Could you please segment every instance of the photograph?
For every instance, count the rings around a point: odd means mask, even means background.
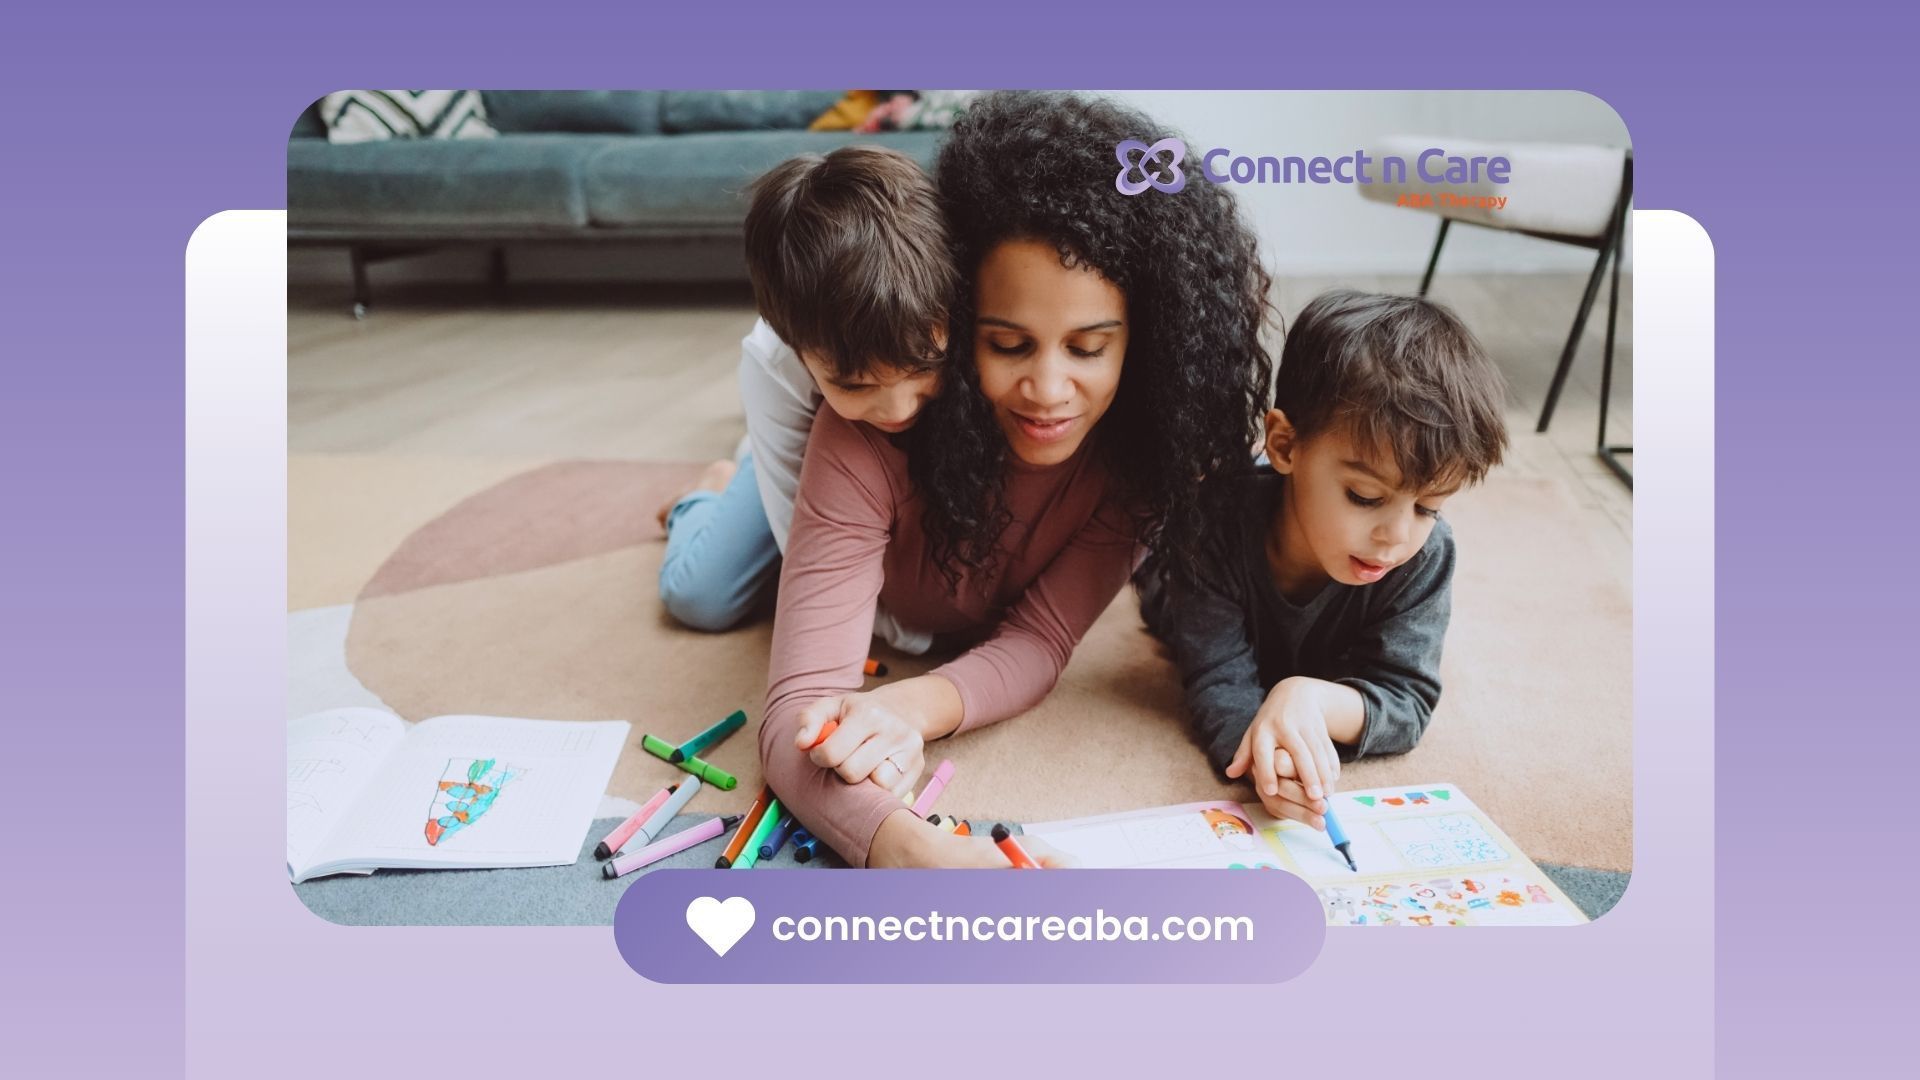
[[[342,925],[610,925],[625,890],[657,869],[1272,869],[1304,878],[1332,926],[1572,926],[1605,917],[1634,872],[1633,151],[1625,122],[1602,98],[1574,91],[344,90],[317,99],[294,122],[287,149],[287,876],[302,905]]]

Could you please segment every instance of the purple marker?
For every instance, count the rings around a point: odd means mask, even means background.
[[[706,842],[737,826],[742,819],[742,815],[729,815],[722,818],[714,818],[653,843],[632,853],[623,855],[603,865],[603,874],[608,879],[615,879],[668,856]]]

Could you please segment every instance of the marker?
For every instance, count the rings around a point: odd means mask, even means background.
[[[759,848],[758,860],[770,860],[784,846],[794,829],[795,820],[791,812],[782,814],[773,830]]]
[[[672,755],[677,748],[650,734],[643,734],[642,745],[647,752],[669,763],[677,764]]]
[[[677,763],[676,767],[687,773],[703,780],[719,790],[726,791],[732,790],[737,786],[738,780],[734,775],[711,764],[697,757],[690,757]]]
[[[1037,869],[1041,868],[1012,836],[1006,825],[996,823],[991,830],[991,838],[1016,869]]]
[[[863,669],[866,676],[885,677],[890,673],[886,664],[874,658],[869,658],[864,662]]]
[[[673,854],[705,842],[736,826],[741,819],[741,815],[729,815],[723,818],[717,817],[650,844],[634,852],[619,856],[603,866],[604,878],[614,879]]]
[[[705,782],[720,790],[731,791],[738,785],[737,777],[690,754],[683,759],[675,757],[679,749],[650,734],[644,734],[642,740],[643,749],[662,760],[674,765],[682,771],[700,778]]]
[[[829,719],[824,724],[819,734],[812,744],[807,747],[809,751],[820,746],[837,730],[838,724],[837,719]]]
[[[819,838],[810,835],[805,841],[796,843],[793,856],[796,862],[805,863],[818,856]]]
[[[1333,812],[1330,801],[1324,817],[1328,836],[1334,847],[1345,859],[1351,870],[1357,873],[1357,866],[1351,853],[1349,840]]]
[[[937,800],[955,771],[955,766],[951,760],[943,760],[935,770],[918,799],[911,804],[912,811],[918,816],[924,817]]]
[[[701,750],[727,737],[744,726],[747,718],[744,710],[736,710],[726,718],[694,736],[673,750],[668,760],[672,763],[677,764],[696,755]]]
[[[777,824],[784,812],[777,797],[772,797],[768,802],[754,831],[749,837],[742,851],[731,865],[731,869],[749,870],[757,864],[762,846]]]
[[[702,781],[697,777],[691,777],[681,783],[677,791],[644,823],[636,835],[638,848],[650,845],[665,831],[666,827],[702,786]]]
[[[608,859],[616,851],[647,821],[650,816],[672,796],[678,785],[673,785],[662,789],[602,839],[593,851],[597,859]]]
[[[803,826],[798,826],[796,822],[796,827],[793,832],[790,839],[797,849],[801,845],[805,843],[809,840],[813,839],[813,834]]]
[[[715,869],[727,869],[744,848],[749,836],[756,827],[772,796],[770,788],[764,787],[741,821],[734,836],[729,842],[722,855],[716,860]]]
[[[960,820],[954,830],[956,835],[967,836],[972,834],[970,822],[965,820]]]

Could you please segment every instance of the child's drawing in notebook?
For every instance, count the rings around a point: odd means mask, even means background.
[[[444,839],[474,823],[489,810],[506,784],[519,775],[520,770],[491,758],[482,760],[460,758],[449,760],[438,783],[429,811],[425,831],[427,843],[436,846]]]

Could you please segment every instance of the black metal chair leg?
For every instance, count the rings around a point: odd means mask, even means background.
[[[349,246],[349,253],[352,276],[352,314],[355,319],[364,319],[370,302],[370,293],[367,274],[367,258],[363,249],[357,245]]]
[[[1417,294],[1421,299],[1426,296],[1436,269],[1441,250],[1449,231],[1451,220],[1443,217],[1440,222],[1439,231]]]
[[[1615,475],[1631,490],[1633,486],[1632,471],[1623,466],[1618,459],[1619,453],[1632,454],[1632,444],[1610,446],[1607,440],[1607,423],[1612,387],[1621,264],[1624,246],[1624,228],[1618,228],[1612,254],[1613,263],[1610,288],[1609,307],[1601,381],[1596,451],[1601,459]]]
[[[1535,431],[1542,434],[1547,430],[1567,378],[1588,318],[1597,295],[1600,283],[1614,246],[1614,237],[1603,244],[1587,284],[1571,330],[1552,381]]]

